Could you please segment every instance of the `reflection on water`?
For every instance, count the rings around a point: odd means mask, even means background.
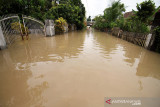
[[[159,55],[160,54],[151,52],[147,52],[145,51],[147,50],[143,51],[141,56],[140,61],[138,65],[136,75],[139,76],[148,77],[152,77],[160,80],[160,62]]]
[[[31,40],[27,41],[21,41],[17,42],[12,46],[7,49],[0,52],[0,107],[47,107],[60,107],[64,106],[69,107],[88,107],[90,106],[95,107],[100,106],[104,106],[103,102],[105,96],[118,97],[160,97],[160,65],[160,54],[148,51],[140,47],[120,39],[92,29],[87,29],[89,30],[83,31],[71,32],[67,34],[61,35],[57,35],[53,37],[44,37],[40,35],[32,35]]]

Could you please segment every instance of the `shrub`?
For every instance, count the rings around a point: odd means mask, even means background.
[[[122,14],[125,10],[125,8],[124,4],[119,1],[121,0],[116,1],[112,2],[111,7],[105,9],[104,11],[104,15],[105,19],[109,22],[107,23],[114,22],[118,19],[118,17],[122,15]]]
[[[120,18],[116,20],[116,23],[119,28],[123,29],[125,22],[125,20],[123,16],[120,17]]]
[[[66,4],[60,4],[57,6],[53,6],[53,7],[49,9],[49,11],[45,13],[44,18],[45,19],[52,19],[54,20],[60,18],[58,17],[62,17],[68,22],[66,23],[72,24],[76,24],[78,30],[81,30],[84,26],[83,24],[85,16],[85,6],[84,8],[83,4],[80,3],[79,5],[75,5],[71,2],[67,2]]]
[[[106,21],[103,16],[96,16],[95,18],[95,22],[93,26],[95,28],[102,31],[110,25],[106,22]]]
[[[64,25],[68,24],[66,22],[66,20],[65,20],[61,17],[59,18],[55,21],[56,26],[55,24],[55,30],[56,34],[64,33],[65,29],[64,30]]]
[[[125,26],[121,26],[121,29],[127,31],[131,32],[144,33],[149,33],[149,30],[148,25],[142,22],[135,16],[134,16],[130,18],[125,20],[124,25]]]
[[[11,23],[11,27],[14,30],[20,33],[24,34],[29,33],[28,28],[27,27],[24,27],[24,25],[22,24],[20,25],[20,23],[18,22]],[[25,31],[25,29],[27,30]],[[20,28],[21,27],[21,29]],[[21,31],[22,30],[22,32]],[[27,32],[26,32],[27,31]]]
[[[117,23],[115,22],[111,22],[109,26],[109,28],[112,28],[117,27]]]

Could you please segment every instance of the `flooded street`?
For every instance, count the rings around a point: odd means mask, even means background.
[[[7,49],[0,51],[0,107],[104,107],[104,97],[160,97],[160,54],[153,52],[147,50],[143,48],[128,42],[105,33],[91,29],[89,30],[70,32],[63,35],[57,35],[53,37],[35,36],[27,41],[20,41],[15,43]]]

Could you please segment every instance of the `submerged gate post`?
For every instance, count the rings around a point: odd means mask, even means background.
[[[20,20],[20,19],[19,15],[18,17],[20,28],[20,33],[23,34],[22,28]]]
[[[6,43],[2,30],[2,29],[0,25],[0,49],[5,49],[6,47]]]
[[[54,21],[52,20],[45,20],[45,32],[46,36],[51,36],[55,35]]]
[[[26,25],[25,24],[24,19],[22,14],[23,25],[22,23],[23,27],[24,25],[25,34],[27,35]],[[23,30],[22,33],[23,35]],[[21,27],[21,29],[22,29],[22,28]]]

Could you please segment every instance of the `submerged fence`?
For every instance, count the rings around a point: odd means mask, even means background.
[[[16,29],[21,29],[19,25],[18,28],[14,28],[13,23],[20,23],[20,21],[18,15],[4,15],[6,16],[2,16],[0,20],[0,42],[1,46],[0,48],[2,49],[6,47],[4,46],[11,44],[17,39],[19,34],[21,33],[17,31],[19,30],[14,30]]]
[[[106,31],[111,33],[113,35],[117,37],[125,40],[132,43],[146,48],[149,49],[153,42],[153,35],[151,34],[138,33],[132,32],[122,31],[121,29],[117,28],[113,28],[112,30],[106,29]]]
[[[25,16],[23,15],[22,17],[24,25],[24,26],[26,29],[24,30],[27,30],[28,28],[29,33],[34,34],[45,34],[45,27],[44,23],[32,17]]]
[[[0,49],[3,49],[7,47],[5,46],[9,46],[13,43],[19,38],[22,37],[22,40],[24,40],[23,36],[24,37],[25,35],[27,40],[28,39],[28,35],[31,34],[40,34],[46,36],[51,36],[55,35],[55,25],[53,20],[45,20],[45,23],[32,17],[27,16],[23,15],[20,18],[19,16],[15,14],[16,15],[11,14],[13,15],[7,15],[0,17]],[[64,28],[64,33],[67,33],[65,32],[76,30],[76,26],[73,24],[69,26],[68,24],[67,24],[63,26]]]
[[[44,23],[32,17],[30,17],[22,15],[21,19],[18,15],[14,14],[16,15],[10,14],[12,15],[5,15],[1,17],[0,18],[0,49],[4,49],[5,47],[10,45],[21,36],[23,36],[27,33],[28,34],[40,34],[45,35],[45,27]]]

